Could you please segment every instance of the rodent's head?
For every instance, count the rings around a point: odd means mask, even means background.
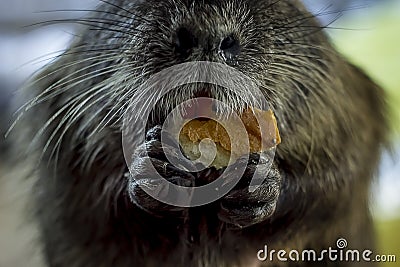
[[[133,66],[126,71],[132,71],[132,77],[146,78],[168,67],[189,61],[208,61],[226,64],[235,68],[255,81],[275,109],[287,110],[289,104],[284,101],[297,96],[304,97],[312,90],[316,90],[327,81],[320,78],[329,70],[325,63],[332,52],[328,43],[314,17],[303,6],[299,1],[267,0],[263,1],[245,0],[235,0],[231,1],[143,1],[128,11],[117,9],[113,11],[124,16],[133,16],[132,24],[116,28],[125,31],[122,44],[127,55],[120,61]],[[246,103],[251,101],[249,89],[245,88],[238,93],[211,86],[204,93],[204,85],[199,86],[188,86],[172,93],[161,106],[167,111],[167,105],[176,105],[192,97],[204,94],[221,100],[226,103],[233,103],[238,110]],[[126,9],[126,4],[119,4]],[[117,16],[114,20],[122,20]]]
[[[290,110],[312,92],[316,91],[332,77],[330,70],[333,51],[315,18],[303,6],[300,1],[266,0],[262,1],[248,0],[208,1],[169,1],[114,1],[102,4],[85,23],[91,25],[91,30],[86,30],[76,49],[80,55],[76,58],[81,59],[84,52],[90,50],[98,57],[86,60],[84,64],[90,66],[96,64],[95,69],[103,69],[107,73],[90,80],[97,84],[103,78],[101,89],[107,88],[108,105],[114,108],[113,114],[118,116],[141,83],[153,75],[166,68],[182,63],[194,61],[207,61],[221,63],[235,68],[256,82],[273,108],[279,113]],[[197,96],[210,96],[234,105],[238,109],[242,108],[251,93],[245,88],[239,92],[234,92],[213,86],[196,85],[192,84],[174,91],[161,103],[161,109],[168,113],[170,108],[190,98]]]
[[[52,123],[59,132],[53,139],[57,139],[71,129],[71,140],[81,142],[81,137],[92,138],[88,143],[94,145],[89,151],[97,151],[96,146],[109,141],[107,129],[120,129],[124,113],[137,88],[151,76],[164,69],[181,63],[193,61],[210,61],[229,65],[254,80],[276,113],[283,138],[299,124],[309,133],[312,109],[320,110],[323,101],[336,101],[335,94],[328,92],[336,90],[334,71],[336,56],[316,20],[299,1],[285,0],[250,0],[200,1],[194,0],[138,1],[116,0],[108,2],[104,1],[88,18],[77,21],[88,26],[79,35],[73,46],[42,74],[45,93],[41,96],[52,101]],[[157,120],[161,123],[171,108],[195,96],[210,96],[230,104],[239,109],[245,107],[250,92],[244,88],[239,93],[212,86],[207,87],[197,84],[171,91],[158,106],[162,113]],[[322,101],[320,95],[332,95]]]

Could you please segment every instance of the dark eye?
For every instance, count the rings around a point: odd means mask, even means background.
[[[181,56],[185,58],[189,56],[193,48],[195,48],[198,44],[198,42],[194,35],[186,28],[185,27],[181,27],[176,31],[175,42],[175,52]]]

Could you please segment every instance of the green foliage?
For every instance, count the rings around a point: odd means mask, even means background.
[[[340,27],[349,28],[353,28],[356,23],[356,29],[352,30],[337,30],[331,34],[337,47],[348,59],[364,69],[373,79],[385,89],[389,105],[391,109],[391,121],[394,131],[394,137],[400,138],[400,13],[397,8],[393,8],[396,10],[386,10],[376,14],[370,14],[356,20],[351,18],[342,22]]]

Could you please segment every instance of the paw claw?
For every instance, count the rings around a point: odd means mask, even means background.
[[[251,160],[249,158],[249,163],[244,175],[238,185],[221,200],[220,206],[220,210],[218,217],[223,221],[241,228],[255,224],[267,219],[273,215],[279,197],[280,189],[280,174],[275,164],[273,165],[271,171],[266,174],[266,176],[251,192],[250,183],[253,179],[253,175],[257,165],[251,164]]]

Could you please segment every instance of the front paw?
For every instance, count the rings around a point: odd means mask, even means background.
[[[257,154],[251,154],[248,161],[246,170],[240,181],[231,192],[228,193],[220,202],[220,209],[218,216],[222,221],[240,228],[247,227],[263,221],[272,216],[275,210],[280,191],[281,177],[276,165],[277,164],[273,164],[270,170],[263,170],[263,166],[267,166],[265,160]],[[256,188],[252,190],[251,185],[258,165],[257,176],[261,176],[264,178]]]
[[[165,181],[167,181],[175,185],[187,187],[193,187],[195,184],[195,177],[190,173],[184,170],[187,167],[194,167],[186,165],[191,163],[178,156],[179,145],[175,144],[172,138],[168,139],[165,144],[161,144],[161,127],[156,126],[147,133],[146,140],[144,144],[137,148],[132,158],[132,163],[130,167],[129,187],[128,190],[131,201],[144,211],[153,215],[162,217],[166,216],[183,217],[187,208],[167,204],[162,201],[164,199],[171,199],[178,195],[175,187]],[[171,164],[168,159],[172,159],[175,164]]]

